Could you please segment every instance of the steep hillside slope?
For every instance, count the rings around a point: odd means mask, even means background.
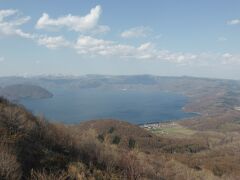
[[[126,122],[110,120],[92,121],[82,123],[78,125],[71,125],[55,124],[47,122],[44,118],[36,117],[27,111],[23,107],[11,103],[4,99],[0,98],[0,179],[80,179],[181,179],[236,179],[239,175],[239,164],[238,162],[237,139],[222,141],[225,135],[219,136],[203,132],[189,137],[178,138],[156,135],[139,127]],[[213,137],[219,138],[219,142],[212,139]]]

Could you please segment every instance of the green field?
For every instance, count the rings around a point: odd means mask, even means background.
[[[176,123],[174,123],[174,126],[172,123],[163,124],[161,127],[159,127],[149,130],[153,133],[157,135],[170,136],[170,137],[172,136],[182,138],[180,137],[185,137],[193,135],[193,134],[197,132],[196,131],[189,129]]]

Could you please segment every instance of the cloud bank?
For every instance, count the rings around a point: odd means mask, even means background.
[[[84,55],[96,56],[113,57],[132,59],[158,60],[173,62],[178,63],[187,63],[197,58],[197,55],[189,53],[176,53],[165,50],[160,50],[156,48],[153,44],[149,42],[142,44],[138,46],[133,46],[125,44],[121,44],[113,41],[108,41],[101,39],[97,39],[90,36],[80,36],[77,41],[75,45],[75,48],[79,54]]]
[[[0,35],[7,36],[19,36],[19,37],[32,40],[40,46],[44,46],[49,49],[68,48],[72,48],[80,55],[91,57],[101,57],[127,59],[150,60],[164,61],[172,63],[177,63],[183,65],[190,65],[195,64],[203,66],[210,64],[240,64],[240,55],[227,52],[222,54],[212,53],[198,53],[174,52],[158,48],[156,45],[151,42],[145,42],[138,45],[130,45],[126,43],[120,43],[116,41],[106,40],[97,36],[96,35],[110,31],[110,27],[103,25],[99,25],[99,20],[101,16],[102,10],[101,6],[98,5],[91,9],[89,13],[84,16],[74,16],[70,14],[53,19],[46,12],[41,16],[36,23],[35,27],[42,30],[57,29],[56,35],[39,34],[39,32],[26,32],[22,30],[22,26],[30,21],[31,17],[29,16],[24,16],[17,10],[12,9],[0,10]],[[121,33],[121,37],[126,38],[139,38],[148,37],[152,32],[151,28],[143,26],[127,29]],[[75,40],[69,40],[61,34],[61,29],[65,29],[73,32],[77,36]],[[228,24],[233,25],[240,24],[240,20],[235,19],[228,22]],[[228,39],[221,37],[217,40],[224,41]],[[0,58],[0,62],[4,60],[4,58]]]
[[[33,35],[30,34],[22,31],[20,28],[22,25],[26,23],[31,19],[30,16],[21,17],[21,16],[18,10],[8,9],[6,10],[0,10],[0,34],[5,35],[15,35],[20,36],[26,38],[33,38]]]
[[[66,47],[70,45],[70,43],[65,39],[63,38],[65,37],[59,36],[51,37],[45,36],[38,39],[38,44],[41,45],[45,46],[50,49],[56,49],[62,47]]]
[[[38,29],[46,29],[44,30],[53,29],[57,29],[66,28],[69,30],[79,32],[83,32],[95,29],[95,32],[97,28],[100,32],[104,32],[109,31],[109,27],[108,26],[104,26],[102,25],[98,26],[98,22],[100,18],[102,11],[102,9],[100,5],[95,6],[97,7],[92,8],[88,14],[84,16],[74,16],[70,14],[55,19],[48,17],[50,16],[46,13],[43,13],[42,17],[40,17],[35,26]]]
[[[142,26],[138,27],[136,27],[126,30],[121,33],[121,37],[126,38],[138,38],[147,37],[151,32],[152,31],[151,28]]]

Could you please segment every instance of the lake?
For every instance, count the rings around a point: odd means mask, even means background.
[[[124,120],[135,124],[139,124],[163,121],[172,120],[177,120],[194,116],[194,113],[187,113],[182,111],[182,107],[187,103],[187,98],[181,95],[173,93],[150,91],[152,92],[145,91],[113,90],[87,89],[82,89],[77,91],[62,91],[60,90],[52,92],[55,96],[53,98],[36,100],[30,99],[21,100],[21,103],[28,109],[37,115],[44,115],[48,120],[62,122],[70,124],[78,123],[82,121],[97,119],[113,119]]]

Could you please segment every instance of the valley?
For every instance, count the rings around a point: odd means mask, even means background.
[[[79,86],[83,80],[79,78],[73,79],[54,78],[50,80],[23,78],[18,79],[17,83],[34,83],[51,91],[57,88],[68,89],[76,91],[97,89],[101,92],[111,88],[120,93],[137,89],[151,94],[157,91],[177,93],[189,97],[183,108],[186,112],[198,112],[197,116],[185,118],[177,121],[173,119],[161,122],[147,123],[140,125],[134,125],[124,121],[103,118],[73,124],[61,123],[61,121],[49,121],[43,116],[35,116],[29,112],[21,105],[13,104],[4,99],[0,100],[0,114],[1,146],[5,148],[0,152],[16,159],[13,176],[18,173],[30,178],[43,176],[58,179],[66,177],[87,179],[92,178],[113,179],[190,179],[224,179],[234,180],[240,177],[239,170],[240,122],[239,124],[240,111],[235,108],[239,106],[239,93],[240,85],[239,81],[207,79],[184,77],[158,77],[148,76],[132,77],[125,77],[90,76],[92,80],[88,80],[91,85],[94,81],[98,85],[93,87]],[[12,83],[0,78],[3,85]]]

